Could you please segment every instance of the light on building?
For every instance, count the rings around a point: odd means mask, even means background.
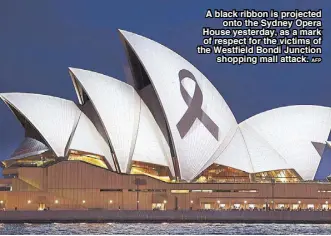
[[[139,203],[139,200],[136,202]]]
[[[3,201],[1,199],[0,204],[3,204]]]
[[[111,204],[114,202],[111,200],[108,202]]]
[[[57,200],[55,200],[55,204],[58,204],[60,202]]]
[[[84,200],[81,202],[84,204],[87,202]]]
[[[328,204],[328,201],[325,201],[325,204]],[[2,201],[1,200],[1,202],[2,202]]]
[[[246,204],[247,202],[245,199],[244,203]]]
[[[298,204],[301,204],[301,201],[298,201]]]
[[[193,200],[191,200],[190,203],[193,204]]]
[[[220,200],[217,200],[217,203],[220,204]]]
[[[168,201],[164,200],[164,204],[168,203],[166,202]]]
[[[31,202],[31,200],[28,200],[27,203],[30,204]]]

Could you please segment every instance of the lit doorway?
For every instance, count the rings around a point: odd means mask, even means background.
[[[204,205],[203,203],[203,208],[207,210],[211,209],[212,208],[210,203],[205,203]]]
[[[223,203],[222,203],[218,205],[220,210],[224,210],[226,205]]]
[[[165,210],[165,204],[163,203],[153,203],[152,206],[152,210]]]
[[[235,204],[233,204],[233,209],[238,210],[240,210],[241,204],[237,203]]]
[[[39,205],[38,210],[41,211],[45,209],[46,207],[47,206],[43,203],[39,203]]]
[[[0,200],[0,210],[5,210],[6,206],[5,208],[5,204],[3,200]]]
[[[314,210],[315,208],[314,204],[307,204],[307,209],[310,210]]]

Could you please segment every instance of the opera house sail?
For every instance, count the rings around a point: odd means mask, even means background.
[[[9,108],[25,130],[25,137],[11,156],[2,162],[4,181],[5,192],[0,192],[0,198],[6,199],[6,208],[19,204],[28,210],[31,203],[46,204],[61,208],[80,208],[90,203],[89,207],[114,208],[113,201],[120,207],[132,209],[137,205],[130,202],[140,202],[138,192],[145,196],[144,209],[159,207],[164,208],[168,201],[176,208],[209,207],[231,206],[244,198],[262,206],[266,200],[271,198],[268,183],[276,184],[277,188],[282,189],[283,201],[293,204],[295,197],[289,189],[293,188],[302,193],[309,191],[303,183],[314,180],[317,172],[319,177],[326,180],[331,173],[331,168],[323,168],[327,173],[319,172],[325,151],[331,146],[328,140],[331,128],[331,108],[314,105],[296,105],[277,108],[263,112],[239,123],[221,94],[199,70],[175,52],[152,40],[124,30],[119,30],[120,36],[127,56],[132,80],[127,83],[106,75],[78,68],[68,68],[79,102],[45,95],[22,93],[1,93],[0,97]],[[328,198],[318,194],[331,192],[331,186],[326,185],[322,188],[314,181],[312,203]],[[21,191],[30,192],[24,198],[28,203],[23,203],[10,196]]]

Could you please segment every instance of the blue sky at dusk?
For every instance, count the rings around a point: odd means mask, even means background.
[[[309,104],[331,106],[331,80],[330,76],[331,60],[331,34],[331,1],[285,0],[270,1],[260,0],[250,1],[246,0],[216,1],[124,1],[74,1],[25,1],[1,0],[0,5],[0,92],[24,92],[46,94],[77,101],[76,95],[68,71],[68,67],[75,67],[99,72],[125,81],[124,67],[127,63],[117,29],[123,29],[137,33],[159,42],[180,54],[194,65],[215,85],[229,105],[237,119],[240,122],[258,113],[274,108],[286,105]],[[197,55],[195,46],[202,43],[201,28],[207,25],[218,26],[218,20],[203,19],[207,8],[239,9],[275,10],[310,9],[323,9],[324,40],[323,45],[323,64],[268,64],[235,66],[230,64],[216,64],[214,55]],[[0,103],[0,160],[8,158],[23,138],[25,132],[5,104]]]

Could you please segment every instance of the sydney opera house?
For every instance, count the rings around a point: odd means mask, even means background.
[[[126,210],[207,209],[319,209],[329,209],[331,186],[327,180],[329,163],[324,162],[323,154],[329,147],[328,137],[331,129],[331,108],[311,105],[299,105],[276,108],[256,115],[238,124],[231,110],[220,93],[200,71],[179,55],[159,43],[133,33],[120,30],[120,34],[130,66],[131,80],[126,83],[111,77],[82,69],[68,68],[78,98],[78,102],[45,95],[21,93],[1,93],[1,98],[25,130],[25,138],[10,157],[2,161],[3,177],[0,181],[0,208],[35,210],[47,208],[54,209],[122,209]],[[317,176],[322,167],[326,174],[316,181]]]

